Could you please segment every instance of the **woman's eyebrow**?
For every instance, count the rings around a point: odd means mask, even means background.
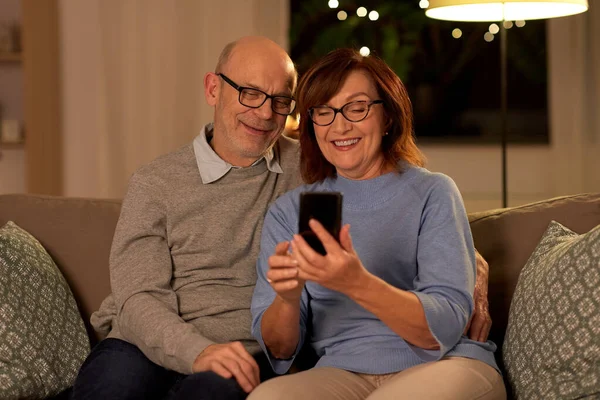
[[[352,99],[362,96],[367,96],[365,97],[372,98],[367,93],[363,92],[358,92],[350,95],[346,98],[346,104],[352,101]],[[330,107],[330,103],[328,102],[324,102],[326,103],[316,105],[316,106],[313,107]]]
[[[367,93],[363,92],[357,92],[347,97],[346,100],[348,101],[360,96],[365,96],[370,98],[370,97]]]

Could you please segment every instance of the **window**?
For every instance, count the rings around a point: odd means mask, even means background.
[[[291,0],[291,19],[290,42],[291,54],[301,74],[319,57],[338,47],[368,48],[370,53],[379,55],[393,68],[407,86],[415,111],[415,131],[420,143],[436,142],[447,143],[499,143],[501,131],[500,90],[500,39],[498,31],[500,24],[437,21],[426,17],[417,0],[343,0]],[[508,113],[509,143],[548,143],[547,83],[546,62],[546,34],[544,21],[507,22],[508,64]]]

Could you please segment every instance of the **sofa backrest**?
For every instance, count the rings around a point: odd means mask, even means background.
[[[98,309],[102,301],[110,292],[110,286],[108,265],[110,248],[116,224],[120,211],[120,201],[112,200],[84,199],[29,195],[0,195],[0,226],[11,220],[36,237],[47,250],[62,272],[70,286],[76,299],[93,345],[98,340],[89,323],[91,314]]]
[[[469,218],[476,247],[490,265],[489,290],[488,294],[492,326],[490,337],[499,347],[495,357],[501,364],[502,346],[507,325],[511,300],[521,271],[540,240],[550,221],[554,220],[577,233],[583,233],[600,224],[600,194],[582,194],[556,198],[517,207],[470,214]]]
[[[93,344],[97,339],[89,325],[90,315],[98,309],[102,301],[110,292],[108,265],[110,248],[116,224],[120,211],[120,200],[81,199],[32,195],[0,195],[0,226],[12,220],[35,236],[49,252],[69,283],[76,298]],[[489,298],[493,324],[490,336],[501,350],[507,323],[510,303],[521,270],[540,239],[550,221],[555,220],[582,234],[600,223],[600,194],[583,194],[552,199],[523,206],[471,214],[469,218],[476,246],[490,265]],[[500,361],[501,355],[500,350],[497,355]]]

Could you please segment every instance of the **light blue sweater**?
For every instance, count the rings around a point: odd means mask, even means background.
[[[317,366],[330,366],[361,373],[378,374],[392,373],[429,361],[437,360],[445,356],[457,356],[478,359],[498,369],[493,356],[496,346],[493,342],[481,343],[468,339],[462,333],[473,310],[473,295],[476,267],[473,242],[464,206],[458,189],[449,177],[417,167],[407,166],[402,173],[389,173],[369,180],[355,181],[340,177],[309,185],[302,186],[281,196],[270,208],[265,219],[257,268],[258,279],[252,302],[252,332],[269,358],[275,373],[282,374],[288,370],[293,360],[281,360],[273,358],[266,349],[261,333],[261,318],[275,297],[275,293],[267,281],[268,257],[273,254],[276,243],[290,240],[298,228],[299,196],[302,191],[338,191],[343,193],[343,224],[349,224],[354,247],[366,269],[395,287],[415,293],[422,303],[430,330],[440,346],[440,350],[426,350],[409,344],[371,313],[343,294],[325,288],[312,282],[307,282],[301,300],[300,340],[294,357],[307,339],[320,357]],[[312,332],[306,330],[309,307],[312,314]]]

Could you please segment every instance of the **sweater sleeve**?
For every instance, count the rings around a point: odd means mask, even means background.
[[[422,303],[429,329],[440,346],[438,358],[442,358],[460,339],[473,310],[473,294],[476,268],[474,246],[466,212],[458,189],[452,180],[445,175],[435,174],[436,180],[429,191],[422,213],[417,252],[418,274],[414,281],[415,287],[414,292]]]
[[[305,287],[302,293],[300,305],[300,317],[299,326],[300,332],[298,344],[291,358],[283,360],[273,357],[267,348],[262,337],[262,318],[265,312],[275,299],[276,294],[266,279],[266,274],[269,268],[268,259],[274,252],[277,243],[291,240],[295,232],[292,215],[295,215],[292,206],[285,211],[279,207],[282,201],[278,201],[268,210],[263,226],[260,251],[257,266],[257,280],[251,304],[252,322],[252,333],[267,356],[271,366],[276,374],[283,374],[287,372],[304,343],[306,332],[309,298]]]
[[[166,231],[167,213],[160,185],[137,174],[132,177],[123,204],[112,245],[110,259],[110,269],[111,287],[115,300],[118,328],[124,339],[135,345],[152,361],[166,368],[185,374],[191,374],[193,363],[200,352],[213,342],[200,334],[193,325],[185,322],[179,315],[177,296],[171,286],[172,273],[173,269]]]

